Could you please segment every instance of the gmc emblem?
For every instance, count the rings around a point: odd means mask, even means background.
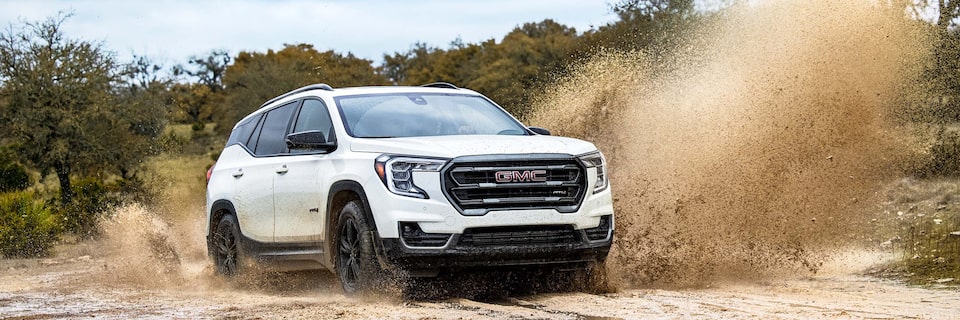
[[[495,172],[496,182],[500,183],[519,182],[542,182],[547,181],[546,174],[546,170],[530,170],[526,171],[499,171]]]

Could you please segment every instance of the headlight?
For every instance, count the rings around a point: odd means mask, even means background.
[[[375,169],[378,175],[387,188],[394,193],[400,195],[424,199],[429,198],[425,191],[417,187],[413,179],[413,172],[438,172],[445,164],[447,160],[437,159],[402,157],[395,157],[384,155],[377,158],[375,162]]]
[[[603,191],[608,187],[608,181],[605,166],[605,160],[601,152],[598,151],[586,154],[579,157],[587,168],[596,168],[597,176],[594,186],[593,193],[597,193]]]

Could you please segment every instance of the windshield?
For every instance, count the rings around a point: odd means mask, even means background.
[[[361,138],[381,138],[456,135],[526,135],[527,131],[516,121],[501,109],[483,97],[474,95],[429,94],[425,93],[393,93],[387,94],[345,96],[335,99],[347,130],[351,136]]]

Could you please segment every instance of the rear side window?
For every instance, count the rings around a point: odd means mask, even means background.
[[[255,155],[270,155],[284,153],[287,149],[285,141],[285,136],[293,114],[296,109],[298,102],[292,102],[267,112],[254,151]]]
[[[259,121],[263,114],[258,114],[257,116],[251,117],[240,123],[234,129],[228,139],[227,146],[237,144],[246,145],[252,133],[256,127]]]

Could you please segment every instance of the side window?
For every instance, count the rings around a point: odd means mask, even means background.
[[[290,121],[299,101],[281,106],[267,112],[263,122],[262,128],[254,152],[257,155],[268,155],[284,153],[287,149],[285,141],[285,137]]]
[[[259,115],[252,117],[241,123],[236,126],[228,139],[227,146],[238,144],[247,145],[247,144],[252,132],[253,132],[263,114],[259,114]]]
[[[327,107],[322,101],[313,99],[306,99],[304,102],[295,124],[293,132],[313,131],[314,130],[322,132],[327,141],[336,141],[331,119]]]
[[[252,134],[247,141],[244,142],[247,147],[251,152],[256,149],[257,144],[263,125],[263,113],[258,117],[258,120]]]

